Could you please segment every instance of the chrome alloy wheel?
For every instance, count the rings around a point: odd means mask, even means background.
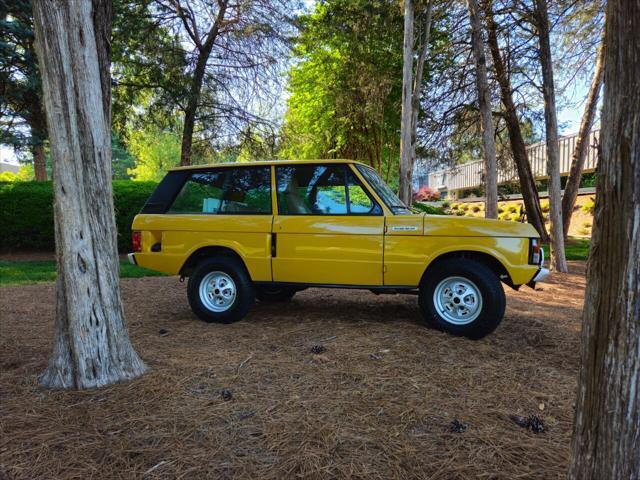
[[[219,313],[224,312],[232,306],[236,297],[236,286],[232,278],[226,273],[219,271],[213,271],[205,275],[199,285],[199,297],[204,307],[211,311]]]
[[[435,288],[433,300],[437,310],[444,320],[455,325],[465,325],[474,321],[480,314],[482,310],[482,297],[479,289],[473,282],[466,278],[453,276],[443,279]]]

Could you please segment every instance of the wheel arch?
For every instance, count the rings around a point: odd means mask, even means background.
[[[179,274],[182,276],[190,276],[198,262],[203,259],[218,256],[224,256],[232,258],[238,261],[243,267],[249,278],[251,278],[251,274],[245,262],[240,254],[230,247],[218,245],[210,245],[201,247],[192,252],[180,269]]]
[[[517,289],[514,285],[508,270],[504,264],[497,258],[489,253],[473,250],[456,250],[443,253],[436,256],[428,265],[421,278],[420,283],[422,283],[429,273],[439,266],[438,265],[450,259],[467,259],[475,261],[484,265],[494,272],[500,280],[512,288]]]

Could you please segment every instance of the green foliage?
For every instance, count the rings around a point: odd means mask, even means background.
[[[419,202],[414,202],[412,206],[414,210],[425,213],[435,215],[447,215],[446,211],[441,207],[432,206],[430,205]]]
[[[113,86],[112,125],[114,130],[123,142],[127,143],[131,132],[157,125],[176,127],[178,115],[177,106],[184,102],[188,85],[186,73],[188,63],[185,51],[177,33],[173,32],[150,14],[153,7],[152,0],[113,0],[113,28],[111,53]]]
[[[595,204],[595,198],[591,197],[590,199],[581,206],[581,210],[586,213],[593,215],[594,214]]]
[[[26,249],[47,250],[55,250],[53,218],[53,195],[51,182],[16,182],[14,183],[0,183],[0,225],[3,225],[3,233],[0,237],[0,250]],[[157,184],[148,182],[114,181],[114,204],[116,212],[116,221],[118,232],[118,247],[123,253],[130,250],[130,231],[133,218],[139,211]]]
[[[34,170],[33,164],[24,164],[19,167],[19,171],[17,173],[9,172],[4,172],[0,173],[0,182],[17,182],[28,181],[33,180],[35,175]]]
[[[389,0],[332,0],[316,3],[315,11],[300,18],[302,34],[297,38],[294,53],[298,61],[291,69],[289,75],[290,96],[288,100],[280,157],[302,159],[341,157],[361,160],[377,169],[389,180],[389,172],[395,175],[399,149],[399,131],[402,72],[402,14],[397,2]]]
[[[0,261],[0,285],[6,286],[28,284],[44,282],[50,282],[56,280],[56,262],[52,260],[50,261]],[[163,274],[130,264],[128,261],[120,261],[120,278],[138,278],[146,276],[162,276]]]
[[[130,178],[127,170],[134,168],[135,164],[135,159],[129,152],[121,141],[118,135],[112,132],[112,179],[125,180]]]
[[[169,169],[180,164],[181,138],[176,134],[169,131],[162,131],[158,129],[152,129],[150,130],[137,130],[130,134],[129,149],[136,159],[134,168],[130,168],[126,171],[135,181],[153,181],[157,182],[161,180]]]

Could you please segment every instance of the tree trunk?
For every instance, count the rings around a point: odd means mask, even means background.
[[[32,145],[31,149],[33,157],[34,171],[36,181],[47,181],[46,160],[44,149],[44,142],[46,138],[46,132],[47,128],[46,124],[45,113],[42,108],[41,95],[37,95],[32,99],[30,111],[32,113],[26,118],[30,128]]]
[[[542,72],[543,88],[547,159],[547,173],[549,180],[550,231],[551,268],[559,272],[568,272],[565,254],[562,213],[562,196],[560,172],[560,157],[558,137],[557,115],[552,57],[550,43],[550,30],[546,0],[535,0],[536,19],[539,42],[538,54]]]
[[[601,143],[594,225],[587,277],[583,320],[581,366],[574,424],[570,478],[584,480],[615,479],[640,479],[640,3],[636,0],[610,0],[606,6],[604,86]]]
[[[484,41],[482,35],[481,23],[479,17],[479,11],[477,0],[468,0],[467,2],[470,18],[472,47],[476,69],[476,85],[478,93],[478,100],[482,132],[485,169],[485,217],[494,219],[498,217],[497,173],[496,152],[492,115],[491,98],[488,81]]]
[[[34,168],[35,178],[36,181],[43,182],[47,180],[46,161],[44,149],[44,145],[42,143],[38,143],[33,145],[31,149],[32,151]]]
[[[512,96],[512,87],[499,49],[497,37],[497,26],[493,17],[491,1],[487,0],[484,5],[489,45],[496,75],[500,88],[502,101],[504,108],[504,117],[509,135],[511,148],[518,175],[528,220],[537,230],[542,240],[546,242],[548,239],[534,177],[531,168]]]
[[[414,17],[413,0],[404,0],[404,33],[403,56],[403,78],[402,101],[401,126],[400,153],[399,178],[399,197],[407,206],[411,206],[412,202],[412,169],[411,146],[411,133],[412,113],[411,115],[412,89],[413,49],[413,31]]]
[[[93,388],[136,377],[144,373],[146,367],[133,349],[126,329],[120,293],[118,273],[119,269],[111,177],[111,165],[109,44],[111,31],[111,4],[108,0],[76,1],[36,0],[33,4],[37,47],[53,163],[54,207],[57,265],[58,269],[54,349],[48,367],[39,380],[43,386],[54,388]]]
[[[565,239],[567,238],[572,215],[576,200],[584,166],[589,148],[589,140],[595,117],[599,95],[603,81],[604,49],[604,45],[601,45],[594,73],[580,127],[572,160],[569,176],[565,188],[562,205],[563,232]]]
[[[413,172],[415,161],[415,156],[417,137],[417,127],[420,108],[420,102],[422,91],[422,82],[425,63],[429,50],[430,34],[432,22],[433,0],[428,0],[426,7],[424,28],[422,42],[419,48],[419,52],[416,67],[415,77],[413,81],[413,85],[411,101],[411,153],[410,157],[411,161],[410,170]]]
[[[181,156],[180,165],[184,166],[191,165],[191,154],[196,116],[200,101],[202,87],[207,64],[220,30],[220,28],[225,16],[228,1],[218,1],[218,7],[219,9],[214,22],[207,34],[203,44],[197,36],[192,37],[196,44],[197,60],[188,94],[188,99],[185,111],[181,150]],[[187,15],[181,7],[178,11],[178,15]],[[186,26],[189,20],[183,16],[182,19]],[[192,35],[196,35],[197,31],[194,27]],[[188,19],[195,21],[192,17]]]
[[[193,139],[193,135],[197,109],[199,104],[202,86],[207,63],[210,51],[206,55],[200,52],[189,91],[189,95],[187,105],[185,111],[183,131],[181,147],[181,154],[180,165],[185,166],[191,165],[191,154]]]

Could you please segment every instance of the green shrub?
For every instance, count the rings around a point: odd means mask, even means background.
[[[424,213],[435,215],[447,215],[444,209],[440,207],[433,206],[426,204],[418,202],[414,202],[412,206],[414,209]]]
[[[508,211],[511,213],[517,213],[519,209],[517,205],[516,205],[513,204],[508,207]]]
[[[446,201],[442,203],[442,208],[445,209],[451,208],[450,207],[450,202]]]
[[[451,205],[451,209],[454,210],[458,210],[460,206],[458,203],[454,203],[452,204]]]
[[[464,204],[459,208],[465,212],[467,212],[468,211],[470,207],[469,204]]]
[[[15,182],[13,183],[0,183],[0,225],[2,225],[2,234],[0,238],[0,250],[26,249],[45,250],[55,250],[53,219],[53,195],[51,182]],[[155,188],[157,184],[152,182],[135,182],[126,180],[114,181],[114,203],[116,214],[116,221],[118,232],[118,247],[123,253],[130,249],[130,231],[133,218],[139,211]]]
[[[586,213],[591,214],[593,215],[595,206],[595,200],[592,196],[590,199],[581,206],[582,211]]]

